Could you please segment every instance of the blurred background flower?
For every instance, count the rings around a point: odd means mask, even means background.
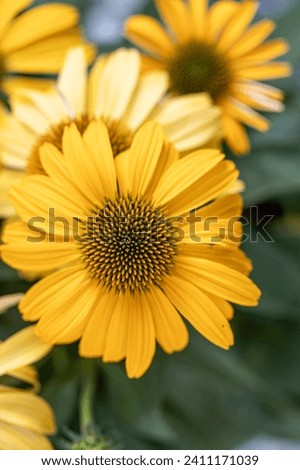
[[[151,449],[169,448],[244,449],[298,449],[300,445],[300,292],[299,284],[300,274],[300,97],[299,93],[300,53],[300,4],[295,0],[261,0],[257,19],[271,17],[277,22],[276,37],[287,38],[291,48],[285,59],[291,61],[295,71],[294,76],[276,81],[276,86],[284,90],[286,110],[283,114],[269,116],[272,128],[267,134],[250,133],[252,148],[251,156],[240,160],[226,152],[236,163],[246,184],[245,197],[245,221],[252,215],[252,225],[245,228],[246,233],[252,237],[242,245],[254,264],[253,278],[264,293],[258,307],[251,309],[236,308],[237,313],[232,324],[236,340],[235,347],[228,352],[218,350],[190,329],[190,345],[181,353],[168,357],[159,351],[149,372],[139,381],[128,381],[122,366],[109,364],[97,368],[95,376],[96,398],[94,409],[94,421],[102,427],[109,440],[113,433],[122,448]],[[68,430],[79,433],[78,403],[84,383],[81,372],[89,361],[78,360],[75,347],[58,347],[44,360],[39,368],[43,395],[54,409],[57,419],[58,433],[53,443],[59,448],[63,447]],[[101,53],[129,43],[123,39],[123,23],[128,14],[156,14],[151,0],[70,0],[67,2],[80,8],[88,39],[97,43]],[[0,265],[0,294],[25,291],[30,285],[7,266]],[[23,325],[16,308],[11,310],[1,317],[1,338],[5,338]],[[264,239],[263,216],[274,216],[265,227],[274,241]],[[251,206],[259,207],[255,214]]]

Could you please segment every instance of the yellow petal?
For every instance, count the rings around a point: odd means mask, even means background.
[[[45,116],[44,112],[39,109],[39,107],[33,107],[31,102],[24,101],[23,96],[27,95],[28,91],[23,91],[22,97],[16,96],[12,98],[11,102],[15,118],[22,124],[28,127],[32,135],[37,137],[46,133],[48,129],[52,123],[53,116],[52,114],[49,121],[49,116]],[[44,95],[49,103],[49,94]],[[31,149],[27,149],[28,154]]]
[[[0,343],[0,375],[4,375],[15,369],[31,364],[39,360],[49,353],[51,347],[40,340],[34,333],[34,325],[21,330],[4,341]]]
[[[86,109],[87,79],[87,66],[88,66],[85,54],[83,48],[75,48],[68,52],[65,62],[57,82],[57,88],[62,95],[66,100],[70,106],[75,116],[76,115],[81,115],[85,113]]]
[[[171,29],[177,41],[182,42],[188,40],[192,34],[189,14],[186,4],[181,0],[155,0],[156,6],[159,12],[167,26]]]
[[[246,55],[257,47],[273,32],[275,28],[275,24],[272,20],[264,19],[251,27],[228,52],[231,58],[236,59]]]
[[[163,97],[167,90],[168,86],[168,76],[166,72],[162,71],[154,71],[152,72],[144,73],[139,79],[133,95],[132,95],[130,103],[125,113],[122,118],[125,123],[133,130],[136,130],[146,119],[150,113]]]
[[[126,359],[126,371],[129,378],[138,378],[142,376],[149,367],[153,358],[155,351],[155,333],[152,312],[149,304],[146,299],[146,295],[139,293],[135,296],[130,298],[130,308],[128,328],[128,335]]]
[[[72,193],[66,194],[64,189],[61,185],[51,181],[49,177],[40,175],[27,176],[26,181],[16,189],[12,189],[10,193],[10,197],[17,212],[23,220],[31,225],[39,218],[39,222],[43,222],[43,228],[49,233],[57,234],[59,236],[72,237],[73,231],[78,225],[76,221],[87,214],[87,210],[86,201],[82,200],[80,194]]]
[[[19,77],[7,76],[4,80],[2,86],[4,91],[8,94],[16,94],[20,93],[21,95],[24,89],[28,89],[47,92],[53,89],[53,81],[49,79],[44,78],[28,77]]]
[[[241,102],[237,99],[233,97],[228,97],[224,106],[225,113],[231,116],[232,118],[237,120],[262,132],[266,132],[269,128],[269,121],[265,118],[252,109],[244,103]]]
[[[234,309],[232,305],[228,302],[223,300],[218,297],[211,294],[205,293],[220,310],[227,320],[232,320],[234,316]]]
[[[223,115],[222,126],[225,140],[228,145],[235,154],[240,155],[244,155],[250,151],[250,140],[243,126],[236,120],[232,118],[228,115]]]
[[[116,120],[121,119],[124,112],[129,104],[137,83],[140,71],[140,56],[137,50],[131,49],[120,48],[106,59],[104,67],[100,76],[97,93],[97,98],[96,117],[106,116]]]
[[[115,196],[117,189],[115,164],[114,163],[114,158],[110,142],[108,131],[106,127],[102,121],[97,121],[90,124],[83,136],[83,140],[89,152],[89,157],[90,161],[93,166],[89,170],[93,176],[93,180],[95,187],[103,187],[103,194],[112,198]],[[97,201],[99,205],[99,200]]]
[[[88,113],[90,117],[100,116],[102,112],[102,107],[103,105],[102,100],[102,96],[101,92],[103,84],[102,83],[104,70],[109,56],[110,55],[106,54],[98,57],[90,71],[88,78],[88,82],[87,105]]]
[[[54,37],[47,37],[23,48],[10,53],[6,58],[5,62],[8,71],[22,73],[56,73],[60,71],[65,59],[66,52],[71,48],[79,46],[83,46],[85,51],[88,62],[90,63],[94,56],[95,52],[95,47],[89,44],[85,45],[82,40],[81,32],[78,28],[74,28],[74,30],[59,34]]]
[[[37,272],[50,271],[70,263],[76,262],[80,257],[80,252],[74,241],[69,242],[67,241],[58,242],[53,240],[49,242],[45,240],[38,240],[35,236],[36,233],[40,233],[42,238],[44,238],[46,231],[39,232],[40,229],[34,230],[28,229],[28,236],[31,240],[23,240],[23,243],[13,244],[2,246],[1,251],[3,261],[16,269],[23,271]]]
[[[30,392],[17,390],[11,388],[0,391],[0,405],[1,421],[6,422],[9,424],[19,426],[30,431],[42,434],[51,434],[55,432],[55,427],[53,414],[51,409],[47,403],[41,398],[36,396]]]
[[[218,150],[210,149],[200,150],[192,153],[180,160],[170,168],[162,177],[158,184],[157,188],[154,192],[153,197],[159,204],[165,204],[172,201],[176,197],[189,188],[212,168],[216,166],[224,157]]]
[[[200,39],[204,37],[206,32],[207,26],[207,14],[208,0],[189,0],[189,4],[192,20],[193,25],[195,30],[193,31],[195,36]]]
[[[227,349],[233,345],[233,335],[230,327],[225,317],[219,309],[204,292],[185,279],[178,273],[169,277],[165,277],[163,286],[162,287],[165,293],[181,314],[191,323],[194,328],[210,341],[223,349]]]
[[[53,448],[49,440],[43,436],[40,435],[29,430],[5,423],[1,423],[0,426],[1,431],[0,436],[0,449],[5,450],[52,450]]]
[[[64,300],[64,296],[72,296],[80,286],[81,283],[84,278],[83,272],[79,270],[78,266],[66,268],[47,276],[38,282],[26,292],[26,294],[19,304],[19,309],[25,321],[36,321],[43,315],[55,310],[57,304],[60,308],[62,304],[66,307]]]
[[[7,218],[15,215],[15,211],[8,196],[9,191],[12,187],[17,186],[21,181],[23,177],[22,173],[19,171],[2,169],[0,172],[0,217]]]
[[[167,208],[170,214],[174,216],[184,214],[195,208],[203,205],[231,190],[235,185],[239,173],[233,163],[229,161],[223,161],[217,165],[205,174],[203,176],[200,180],[198,180],[184,191],[167,204]]]
[[[114,311],[119,300],[119,296],[112,292],[102,291],[102,289],[98,295],[98,299],[95,303],[93,310],[85,327],[79,347],[79,354],[84,357],[99,357],[103,356],[106,340],[107,331]]]
[[[119,154],[115,157],[115,167],[117,178],[119,190],[122,194],[126,194],[126,193],[129,189],[128,162],[129,149]]]
[[[84,194],[76,185],[76,181],[73,180],[65,161],[64,155],[62,153],[55,145],[49,143],[45,143],[39,148],[40,160],[43,168],[46,174],[52,178],[55,182],[61,185],[64,189],[66,193],[73,193],[80,192],[81,197],[86,199],[86,204],[90,205],[92,201],[88,199],[86,194]]]
[[[97,125],[92,125],[84,140],[75,124],[65,128],[63,138],[63,152],[67,169],[73,181],[75,181],[79,191],[87,196],[88,200],[92,201],[93,205],[99,205],[105,196],[105,182],[106,174],[100,174],[100,168],[98,171],[98,164],[95,160],[97,157],[101,159],[103,153],[108,152],[108,159],[112,159],[112,152],[110,146],[107,129],[102,122]],[[94,152],[95,144],[93,145],[92,139],[97,129],[99,130],[100,134],[97,139],[97,144],[102,136],[103,142],[96,153],[96,157]]]
[[[275,39],[265,43],[258,47],[250,53],[248,53],[245,57],[240,59],[240,64],[237,62],[237,66],[243,67],[245,63],[251,66],[255,62],[263,62],[272,60],[288,52],[290,48],[286,40],[280,39]]]
[[[220,34],[224,28],[229,22],[235,14],[239,9],[239,5],[236,1],[226,0],[220,0],[213,4],[209,10],[208,15],[208,37],[213,40],[217,39]]]
[[[154,172],[145,194],[150,197],[152,197],[153,193],[158,185],[160,180],[170,167],[171,168],[179,159],[179,153],[171,143],[165,141],[159,158]]]
[[[223,264],[228,267],[232,269],[240,272],[243,274],[248,275],[252,268],[252,263],[248,257],[239,249],[231,249],[217,245],[209,246],[205,246],[198,243],[193,243],[195,244],[186,245],[181,248],[181,254],[184,256],[189,256],[208,260]]]
[[[33,0],[13,0],[15,1],[7,0],[1,0],[0,5],[0,39],[3,34],[8,26],[10,22],[16,15],[29,6],[33,3]]]
[[[254,80],[267,80],[281,78],[289,76],[292,72],[291,65],[286,62],[272,62],[274,63],[249,66],[248,66],[240,70],[235,72],[238,78]]]
[[[254,0],[250,0],[238,4],[238,10],[228,23],[222,33],[218,41],[218,46],[223,50],[228,50],[240,37],[254,17],[257,11],[258,7],[258,2]]]
[[[132,301],[130,293],[118,294],[118,299],[113,311],[106,335],[103,357],[103,362],[118,362],[125,358],[127,353],[128,331],[130,311]]]
[[[182,226],[182,230],[184,231],[184,239],[182,240],[184,244],[191,244],[192,246],[196,244],[215,244],[232,248],[233,247],[238,247],[242,240],[242,226],[241,222],[237,220],[237,217],[231,220],[226,219],[222,219],[215,215],[216,216],[210,216],[204,219],[200,218],[200,222],[195,221],[195,223],[189,223]]]
[[[79,18],[78,11],[70,5],[62,4],[48,4],[36,7],[21,15],[17,18],[13,22],[1,43],[1,49],[2,53],[7,54],[19,49],[23,48],[28,45],[50,36],[55,35],[74,27],[77,23]]]
[[[284,111],[284,105],[281,101],[284,99],[284,95],[282,91],[276,88],[266,84],[248,80],[245,80],[240,82],[236,82],[232,89],[233,96],[247,105],[255,109],[268,111],[273,112],[280,112]]]
[[[232,218],[236,217],[241,216],[243,208],[243,201],[242,197],[238,194],[231,194],[229,195],[225,195],[219,198],[215,201],[205,206],[198,209],[195,213],[197,216],[201,216],[203,220],[206,218],[213,216],[217,216],[221,219]]]
[[[135,136],[128,155],[128,164],[129,190],[134,194],[143,194],[146,190],[151,180],[160,157],[164,142],[165,137],[161,126],[153,122],[149,122],[145,123]]]
[[[200,288],[231,302],[247,306],[256,306],[261,293],[257,286],[246,276],[237,271],[217,262],[204,259],[180,256],[178,256],[176,262],[176,271],[179,275],[193,283]]]
[[[97,284],[90,279],[85,272],[80,272],[77,267],[77,272],[67,277],[63,281],[57,282],[56,287],[55,297],[49,299],[49,290],[36,295],[39,302],[42,315],[35,329],[36,334],[40,336],[42,340],[50,344],[69,344],[79,339],[82,335],[83,331],[97,298]],[[30,315],[32,311],[30,305],[24,308],[24,303],[19,306],[22,312],[28,311],[28,315],[25,314],[24,317]],[[23,300],[26,301],[26,295]]]
[[[166,68],[164,63],[152,57],[147,57],[149,56],[142,55],[141,58],[141,74],[145,73],[159,70],[162,71],[166,71]]]
[[[189,337],[187,328],[177,311],[162,290],[156,287],[152,287],[148,295],[147,293],[147,298],[150,305],[154,323],[156,337],[158,342],[164,351],[169,354],[182,350],[187,346]]]
[[[38,392],[40,389],[40,385],[37,372],[34,366],[25,366],[8,372],[10,376],[26,383],[32,385],[33,389],[34,392]]]
[[[173,45],[167,34],[158,21],[153,18],[142,15],[137,15],[129,18],[125,25],[125,34],[127,38],[143,49],[152,53],[156,56],[165,58],[170,56],[173,51]]]
[[[149,117],[163,125],[164,131],[169,139],[176,147],[179,151],[186,151],[204,146],[220,131],[220,109],[213,105],[208,95],[201,93],[176,97],[172,97],[163,101]]]

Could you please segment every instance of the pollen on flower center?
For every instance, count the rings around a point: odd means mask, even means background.
[[[62,145],[63,135],[65,127],[75,123],[80,133],[83,134],[91,122],[96,120],[96,118],[90,117],[86,113],[81,116],[74,119],[67,119],[57,124],[51,126],[45,134],[41,136],[31,150],[31,152],[27,162],[26,171],[27,174],[45,174],[45,173],[40,160],[39,149],[46,142],[55,145],[62,152]],[[101,118],[107,127],[114,156],[115,156],[129,148],[133,139],[133,134],[127,125],[120,120],[116,120],[109,118]]]
[[[170,86],[172,91],[181,94],[185,94],[203,92],[208,92],[214,100],[220,97],[223,93],[227,91],[231,81],[231,74],[229,65],[226,59],[221,53],[217,51],[214,45],[198,41],[191,41],[191,42],[177,46],[175,54],[168,62],[168,69],[170,76]]]
[[[127,196],[119,196],[113,201],[107,197],[103,206],[95,209],[93,216],[88,218],[80,243],[84,261],[88,270],[93,278],[97,279],[100,283],[109,289],[113,289],[117,292],[132,291],[130,292],[147,290],[152,284],[159,285],[162,278],[172,270],[174,259],[177,253],[176,238],[176,230],[161,208],[157,208],[148,200],[128,194]]]

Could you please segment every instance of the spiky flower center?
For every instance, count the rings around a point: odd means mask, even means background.
[[[74,119],[67,119],[57,124],[51,126],[45,134],[40,137],[31,150],[26,169],[26,174],[45,174],[45,173],[40,160],[40,156],[39,152],[42,145],[47,142],[53,144],[62,152],[62,145],[63,135],[65,127],[75,123],[82,136],[89,124],[97,119],[89,117],[86,113],[81,116]],[[101,118],[107,127],[114,156],[115,156],[129,148],[133,139],[133,133],[123,121],[119,120],[114,120],[110,118]]]
[[[231,74],[229,65],[227,60],[216,48],[213,44],[197,41],[192,41],[177,46],[174,56],[170,58],[167,65],[170,76],[170,85],[173,92],[180,94],[185,94],[203,92],[208,92],[215,101],[223,94],[226,93],[231,82]]]
[[[81,247],[85,264],[92,277],[96,279],[103,285],[109,289],[113,289],[117,292],[148,290],[151,285],[159,285],[163,277],[171,272],[177,251],[176,240],[176,229],[160,207],[156,207],[148,200],[128,194],[125,196],[119,196],[114,200],[107,197],[103,206],[95,209],[94,214],[88,220],[81,238]]]

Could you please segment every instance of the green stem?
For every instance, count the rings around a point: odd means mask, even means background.
[[[88,434],[94,434],[94,430],[93,407],[95,390],[96,380],[96,364],[94,360],[89,361],[85,360],[83,365],[84,369],[82,389],[80,399],[80,419],[81,435],[84,436]]]

